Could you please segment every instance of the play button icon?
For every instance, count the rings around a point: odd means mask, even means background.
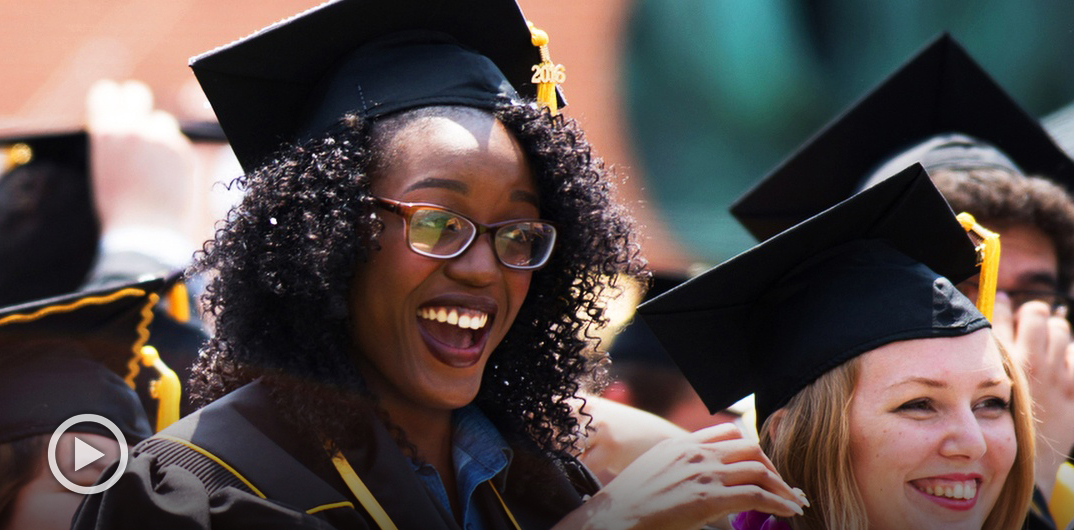
[[[62,423],[53,433],[48,444],[47,455],[50,470],[59,483],[72,492],[89,495],[105,491],[117,482],[125,470],[128,461],[127,444],[124,436],[117,426],[108,419],[96,414],[81,414],[72,417]],[[119,445],[119,464],[111,477],[104,481],[92,486],[83,486],[70,481],[60,470],[56,456],[59,440],[66,431],[75,425],[84,422],[95,423],[104,427],[113,434]],[[73,453],[74,472],[80,470],[104,457],[106,454],[75,436],[74,438]]]
[[[104,456],[104,453],[98,450],[80,439],[76,437],[74,440],[74,470],[77,471],[94,462]]]

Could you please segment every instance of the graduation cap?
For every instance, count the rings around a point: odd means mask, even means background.
[[[817,377],[849,359],[890,342],[919,338],[960,336],[988,326],[988,321],[953,285],[977,273],[976,248],[920,164],[915,165],[772,238],[639,307],[639,312],[713,413],[755,392],[759,424]]]
[[[617,333],[608,348],[608,353],[614,365],[635,363],[650,368],[671,370],[677,373],[678,369],[664,350],[660,343],[641,319],[635,317],[621,330]],[[656,272],[653,276],[648,290],[645,294],[645,300],[651,299],[686,281],[685,275],[670,273]]]
[[[73,291],[84,282],[96,258],[100,229],[94,206],[88,172],[88,136],[82,131],[48,132],[0,131],[0,264],[0,306],[49,297]]]
[[[1025,173],[1052,179],[1074,191],[1074,163],[1055,143],[1037,120],[1023,110],[968,54],[949,34],[943,34],[822,130],[732,205],[731,212],[758,240],[763,240],[851,196],[878,166],[908,148],[941,134],[959,133],[958,139],[948,137],[944,156],[922,161],[929,170],[932,163],[946,157],[946,163],[975,159],[998,162],[993,146]],[[913,160],[904,160],[895,170],[908,166]]]
[[[33,435],[50,433],[64,421],[77,414],[94,413],[112,420],[129,440],[136,442],[152,434],[143,406],[133,389],[134,381],[142,366],[153,364],[160,371],[166,370],[146,345],[153,307],[169,283],[165,278],[157,279],[68,295],[0,309],[0,443]],[[178,411],[177,378],[172,373],[154,385],[162,402]],[[89,423],[79,423],[74,430],[111,436],[103,427]]]
[[[248,37],[191,59],[191,65],[244,169],[248,171],[260,165],[285,142],[297,142],[327,131],[348,111],[369,119],[421,105],[463,105],[490,109],[520,97],[533,98],[550,83],[560,72],[548,59],[546,34],[543,48],[539,47],[540,33],[532,34],[515,0],[339,0],[326,3],[268,27]],[[562,99],[555,91],[552,98],[562,106]]]

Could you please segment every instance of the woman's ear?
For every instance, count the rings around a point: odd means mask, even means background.
[[[785,408],[780,408],[770,415],[768,419],[762,427],[768,434],[769,439],[773,439],[777,436],[780,425],[785,416],[786,412]]]

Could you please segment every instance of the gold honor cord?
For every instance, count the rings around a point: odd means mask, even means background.
[[[980,269],[978,285],[978,298],[975,305],[987,319],[991,322],[993,314],[997,284],[1000,253],[1000,235],[979,225],[970,213],[959,213],[957,218],[963,227],[970,235],[976,246],[977,260]]]
[[[332,458],[332,462],[354,496],[374,520],[381,530],[397,530],[396,526],[368,488],[356,473],[341,452],[336,452]]]
[[[552,116],[558,115],[558,104],[556,87],[566,80],[565,68],[562,64],[558,65],[552,62],[548,46],[549,38],[547,33],[535,27],[531,22],[526,21],[531,33],[531,41],[534,46],[539,48],[540,52],[541,62],[531,67],[533,74],[530,81],[537,87],[537,100],[538,104],[549,109]]]
[[[368,488],[353,469],[341,452],[336,452],[332,458],[332,462],[354,496],[382,530],[397,530],[396,526]],[[516,530],[522,529],[491,481],[487,482]]]

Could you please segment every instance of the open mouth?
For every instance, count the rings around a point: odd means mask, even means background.
[[[430,306],[419,307],[417,313],[423,338],[437,358],[448,365],[456,367],[464,367],[472,365],[480,359],[488,334],[492,317],[488,312],[478,309],[459,306]]]
[[[972,506],[976,501],[980,483],[979,479],[971,478],[958,480],[950,479],[929,478],[911,481],[910,485],[915,489],[923,493],[929,498],[945,506],[959,508]]]

